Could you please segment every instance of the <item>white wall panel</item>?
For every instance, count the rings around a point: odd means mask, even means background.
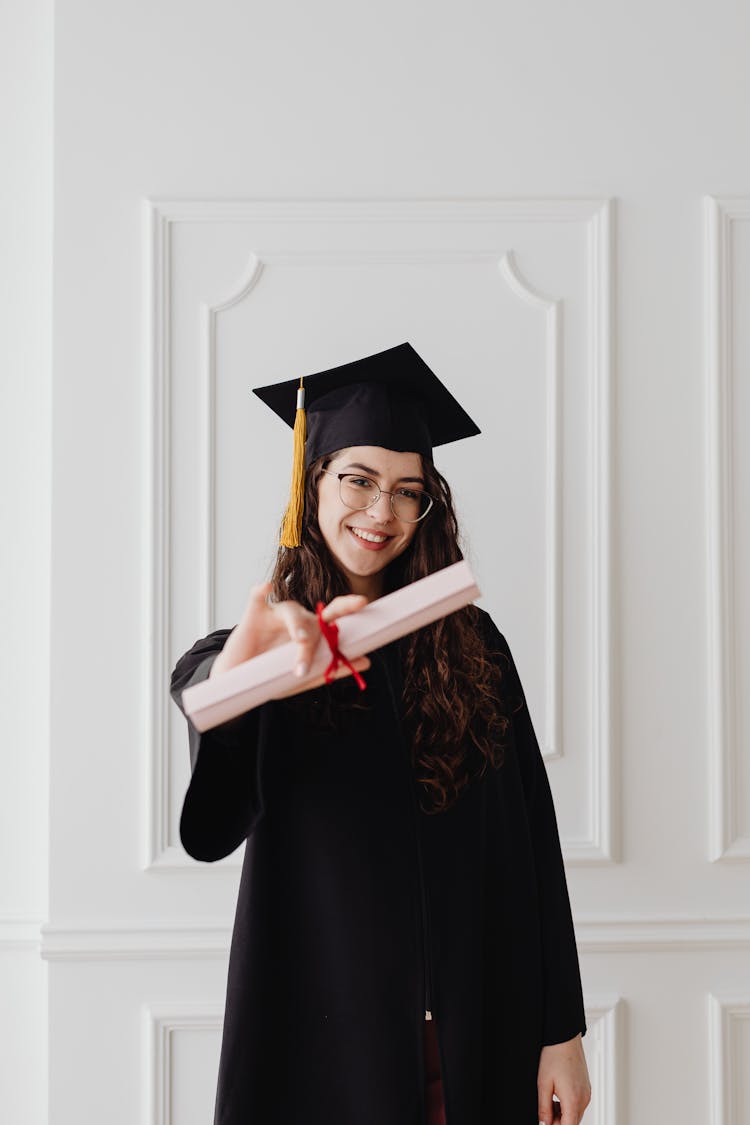
[[[51,426],[53,140],[53,5],[50,0],[30,0],[22,5],[0,5],[0,479],[0,756],[0,1120],[28,1125],[45,1125],[47,1112],[47,967],[39,957],[39,930],[47,910],[48,797]]]
[[[152,706],[148,859],[159,867],[188,864],[177,837],[178,812],[187,782],[184,720],[163,691],[170,667],[193,640],[222,624],[233,626],[252,582],[267,578],[288,485],[289,433],[249,391],[305,364],[314,370],[334,365],[358,348],[367,353],[408,338],[482,422],[483,435],[460,459],[454,450],[439,450],[437,461],[454,461],[451,479],[463,502],[484,601],[520,637],[539,653],[539,667],[523,678],[546,758],[562,758],[566,744],[578,749],[561,780],[565,852],[572,862],[600,862],[611,857],[612,815],[609,779],[609,427],[611,243],[609,205],[598,201],[519,200],[455,204],[376,202],[361,204],[153,203],[146,209],[150,310],[148,354],[154,359],[149,390],[153,537],[147,572],[151,580],[153,659],[148,687]],[[522,540],[513,559],[497,558],[495,518],[519,530]],[[467,357],[457,350],[453,323],[474,318],[474,337]],[[504,448],[515,473],[504,480],[485,470],[495,448]],[[526,258],[555,296],[545,296],[522,274]],[[589,670],[567,680],[563,714],[563,667]],[[284,319],[298,326],[298,335],[283,335]],[[249,480],[264,482],[247,504]],[[581,623],[564,637],[562,619]],[[481,510],[492,512],[492,524],[478,518]],[[513,652],[523,661],[524,645],[517,643]],[[529,503],[539,515],[527,522]],[[236,272],[241,247],[246,264]]]
[[[106,1121],[112,1125],[192,1125],[195,1120],[211,1121],[227,965],[226,954],[195,958],[98,957],[52,964],[50,976],[50,1084],[56,1095],[50,1104],[50,1120]]]
[[[2,1052],[0,1056],[0,1102],[3,1120],[10,1122],[22,1122],[26,1125],[43,1125],[47,1120],[47,968],[39,958],[39,920],[31,922],[4,923],[0,929],[0,995],[2,999]],[[33,929],[36,939],[21,935]]]
[[[0,974],[17,955],[49,977],[49,1125],[189,1125],[210,1120],[239,854],[217,865],[194,864],[180,850],[176,825],[189,768],[185,724],[167,694],[170,665],[202,632],[235,623],[250,584],[267,574],[287,493],[291,437],[249,389],[410,339],[481,424],[482,436],[438,451],[437,464],[453,486],[470,558],[488,608],[513,648],[550,773],[567,865],[591,1028],[584,1041],[595,1091],[585,1122],[736,1125],[748,1113],[746,992],[750,947],[750,779],[747,705],[750,627],[747,418],[750,148],[746,144],[748,14],[732,0],[680,5],[591,6],[384,3],[264,6],[172,0],[157,5],[61,0],[55,5],[54,238],[32,229],[54,255],[53,435],[27,447],[31,401],[15,399],[6,481],[38,467],[34,497],[51,480],[51,554],[14,486],[10,523],[30,539],[31,566],[20,573],[36,616],[15,610],[5,649],[10,672],[37,668],[39,648],[19,649],[26,619],[49,646],[50,715],[36,694],[13,717],[11,761],[35,807],[12,799],[3,822],[25,860],[3,868]],[[49,910],[45,893],[47,798],[35,782],[49,733]],[[29,597],[45,556],[51,568],[49,636],[44,598]],[[20,339],[42,346],[32,302]],[[14,1093],[0,1095],[0,1115],[19,1120]],[[42,948],[11,949],[14,938],[34,940],[42,916]],[[47,1068],[41,1052],[22,1077]]]

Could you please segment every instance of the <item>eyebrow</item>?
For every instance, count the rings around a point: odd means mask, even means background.
[[[344,468],[354,468],[362,470],[373,476],[378,477],[381,475],[378,471],[359,463],[352,463]],[[425,485],[425,480],[420,477],[404,477],[399,478],[399,482],[413,482]]]

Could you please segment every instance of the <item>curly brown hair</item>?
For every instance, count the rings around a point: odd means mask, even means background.
[[[420,804],[425,813],[440,813],[451,807],[472,777],[503,765],[505,744],[497,738],[508,733],[509,719],[497,706],[505,696],[500,654],[487,646],[480,623],[483,612],[472,604],[414,632],[399,642],[403,658],[403,727],[411,745],[412,765],[430,801]],[[318,600],[326,604],[339,595],[351,593],[348,581],[325,542],[318,523],[318,486],[324,471],[340,450],[319,458],[306,469],[302,545],[292,548],[279,547],[271,579],[274,602],[293,599],[313,611]],[[383,595],[463,559],[450,486],[431,460],[421,457],[426,490],[436,501],[406,550],[386,567],[383,576]],[[352,676],[332,682],[324,693],[302,693],[285,701],[295,709],[303,709],[307,720],[321,727],[338,727],[344,711],[368,708],[352,689]]]

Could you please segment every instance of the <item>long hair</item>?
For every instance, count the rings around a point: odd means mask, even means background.
[[[491,652],[485,645],[479,626],[480,611],[472,604],[402,638],[399,649],[403,656],[403,728],[411,746],[412,765],[429,801],[421,806],[425,813],[441,813],[450,807],[473,776],[503,765],[505,746],[497,737],[506,735],[510,720],[498,708],[504,697],[501,654]],[[348,581],[328,548],[318,525],[318,485],[335,452],[314,461],[306,471],[301,547],[279,548],[273,572],[271,597],[274,602],[293,599],[312,611],[319,600],[327,604],[336,596],[351,593]],[[385,567],[382,592],[387,594],[464,558],[459,543],[459,529],[449,485],[431,460],[421,457],[426,490],[436,500],[405,551]],[[308,721],[334,728],[344,711],[367,707],[352,690],[352,676],[332,682],[322,693],[302,693],[284,701],[304,710]]]

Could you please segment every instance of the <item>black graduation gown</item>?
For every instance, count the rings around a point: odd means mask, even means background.
[[[480,630],[507,659],[506,683],[523,705],[511,718],[504,764],[471,781],[448,812],[429,815],[418,808],[417,787],[399,717],[401,690],[398,641],[370,653],[371,667],[364,673],[371,712],[356,713],[339,735],[312,729],[278,699],[201,735],[188,720],[192,774],[181,814],[180,837],[188,854],[209,863],[227,855],[247,839],[231,946],[214,1125],[421,1125],[425,1122],[423,1041],[425,1010],[431,1010],[437,1023],[447,1125],[537,1125],[537,1076],[540,1048],[586,1032],[579,964],[554,807],[545,768],[510,649],[487,613],[481,609]],[[218,630],[193,645],[172,672],[171,693],[179,707],[183,688],[206,678],[230,631]]]

